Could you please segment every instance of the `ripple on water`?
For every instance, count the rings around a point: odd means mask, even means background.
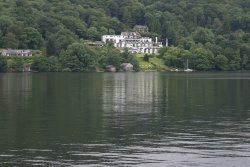
[[[0,166],[44,166],[59,167],[64,166],[68,167],[97,166],[130,166],[153,167],[157,166],[184,167],[209,167],[213,166],[228,167],[236,166],[243,167],[248,167],[250,160],[250,132],[249,128],[250,122],[250,103],[249,74],[233,76],[229,74],[222,75],[205,73],[199,74],[193,73],[189,75],[161,73],[99,74],[95,80],[96,75],[82,74],[35,74],[30,83],[34,83],[30,89],[30,94],[25,92],[27,83],[15,81],[25,81],[24,77],[16,78],[8,74],[0,79],[7,89],[0,96],[0,108],[9,112],[0,112]],[[7,150],[1,150],[2,145]]]
[[[4,158],[9,157],[14,157],[15,155],[4,154],[0,154],[0,159],[2,157],[6,157]]]

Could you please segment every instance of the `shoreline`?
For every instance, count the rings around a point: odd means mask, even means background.
[[[238,72],[242,73],[249,72],[250,72],[250,70],[244,70],[228,71],[194,71],[190,72],[186,71],[172,71],[168,70],[164,71],[151,70],[148,70],[144,71],[136,71],[128,72],[120,71],[114,72],[98,71],[91,71],[79,72],[81,71],[77,72],[67,72],[63,71],[51,72],[46,72],[32,71],[16,72],[0,72],[0,74],[7,74],[24,73],[115,73],[113,74],[118,73],[150,73],[155,72],[162,73],[166,73],[181,74],[185,73],[189,74],[194,73],[210,73],[210,72],[214,73],[229,72],[227,73]]]

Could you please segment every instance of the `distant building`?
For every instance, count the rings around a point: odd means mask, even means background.
[[[114,47],[119,48],[117,49],[124,50],[126,47],[130,53],[144,53],[153,54],[158,53],[159,49],[163,47],[163,46],[162,42],[158,42],[158,38],[156,38],[154,42],[151,37],[143,37],[137,32],[122,32],[121,35],[106,35],[102,36],[102,42],[106,43],[110,43],[110,42],[114,44]]]
[[[134,30],[135,32],[144,33],[148,32],[148,27],[146,26],[140,25],[136,25],[134,28]]]
[[[86,44],[91,47],[102,47],[106,44],[101,41],[94,41],[92,42],[87,42]]]
[[[32,56],[32,52],[29,50],[22,50],[10,49],[6,49],[2,51],[2,56],[10,57],[15,56],[26,57],[30,57]]]
[[[133,70],[133,65],[130,63],[123,63],[123,65],[122,63],[120,67],[121,71],[126,72],[132,72]]]

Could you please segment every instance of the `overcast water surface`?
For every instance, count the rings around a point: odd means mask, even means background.
[[[250,167],[250,73],[231,72],[225,73],[153,73],[35,73],[18,73],[0,74],[0,166],[70,166],[74,167],[87,166],[157,166],[184,167],[189,166],[196,167],[211,167],[215,166],[226,167]]]

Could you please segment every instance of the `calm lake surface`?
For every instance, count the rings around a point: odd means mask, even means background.
[[[227,167],[235,166],[240,167],[250,167],[250,73],[231,73],[118,73],[114,74],[104,73],[34,73],[0,74],[0,166],[71,166],[75,167],[86,166],[164,166],[176,167],[185,166],[210,167],[214,166]]]

